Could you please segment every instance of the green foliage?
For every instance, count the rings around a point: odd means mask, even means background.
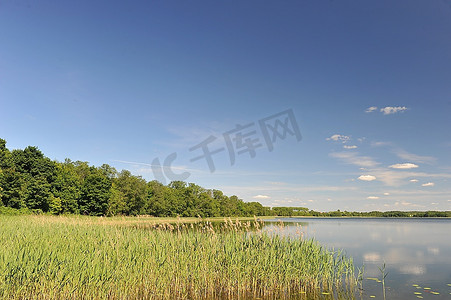
[[[107,215],[109,216],[120,215],[124,214],[127,210],[127,206],[124,195],[123,194],[120,189],[117,185],[113,180],[111,188],[109,201]]]
[[[61,213],[63,209],[62,208],[62,203],[60,198],[57,198],[52,195],[49,202],[49,212],[56,215]]]
[[[0,215],[29,215],[33,213],[34,212],[26,208],[16,209],[11,207],[1,206],[0,207]]]
[[[102,215],[106,215],[108,207],[108,201],[110,197],[111,179],[110,179],[100,172],[93,170],[92,174],[88,175],[84,181],[81,191],[79,202],[78,201],[80,212],[83,214],[95,215],[99,216]]]
[[[18,173],[13,168],[3,169],[0,175],[0,185],[2,188],[2,199],[3,205],[10,207],[19,209],[26,207],[26,200],[25,202],[27,192],[25,185],[25,181],[22,174]]]
[[[155,181],[151,181],[147,184],[148,188],[147,189],[148,193],[147,200],[148,198],[147,204],[145,208],[146,213],[150,215],[157,216],[167,216],[167,207],[164,196],[166,187],[158,181],[154,180]]]
[[[23,150],[8,150],[5,140],[0,139],[0,206],[54,214],[118,215],[149,215],[161,217],[207,217],[230,216],[244,217],[253,216],[278,216],[293,217],[297,216],[342,217],[350,216],[365,217],[451,217],[451,212],[428,211],[424,212],[404,212],[400,211],[380,212],[349,212],[345,211],[319,212],[302,207],[265,207],[257,202],[245,202],[234,195],[226,197],[221,190],[206,189],[195,184],[175,180],[166,186],[157,181],[146,182],[142,177],[133,175],[125,169],[119,173],[112,167],[106,164],[99,167],[90,166],[88,162],[66,160],[62,162],[51,161],[36,147],[27,147]]]
[[[83,179],[77,171],[77,166],[72,162],[68,159],[63,163],[57,163],[57,175],[55,180],[53,184],[53,194],[61,200],[61,213],[79,213],[78,204],[78,200],[80,197],[81,191],[81,187],[83,183]]]
[[[0,170],[8,169],[12,167],[12,160],[10,151],[6,148],[6,142],[4,139],[0,139]]]
[[[25,201],[26,205],[29,209],[40,209],[43,211],[49,211],[49,204],[50,200],[54,197],[51,191],[51,184],[46,181],[44,177],[33,177],[28,174],[25,178],[26,182],[26,190],[27,192]]]
[[[115,209],[111,208],[113,214],[117,214],[136,215],[143,213],[143,209],[147,198],[147,182],[139,176],[133,176],[128,170],[123,170],[113,181],[114,185],[116,201],[112,203],[110,199],[110,204],[115,204]],[[121,199],[116,199],[119,195]]]
[[[321,247],[316,241],[283,237],[258,230],[249,234],[247,224],[227,222],[228,227],[218,230],[204,223],[194,224],[193,228],[180,225],[160,224],[159,229],[144,229],[128,226],[123,223],[106,225],[104,219],[85,217],[21,216],[0,216],[0,243],[2,247],[0,258],[0,299],[258,299],[299,299],[324,299],[322,292],[344,294],[333,299],[352,299],[355,283],[352,260],[337,252]]]

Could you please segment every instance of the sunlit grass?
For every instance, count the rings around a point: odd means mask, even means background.
[[[208,222],[196,222],[186,223],[175,220],[159,223],[126,218],[63,217],[38,216],[0,216],[0,298],[31,299],[198,299],[225,298],[231,299],[242,298],[294,298],[307,299],[326,297],[330,299],[338,298],[347,299],[352,295],[355,284],[353,261],[338,253],[325,249],[314,241],[270,235],[261,231],[259,222],[245,222],[228,220],[220,227],[214,227]]]

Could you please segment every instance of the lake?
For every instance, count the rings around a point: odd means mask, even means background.
[[[355,266],[360,268],[364,265],[364,274],[362,299],[383,299],[382,278],[381,269],[385,263],[387,275],[385,279],[385,287],[386,299],[451,299],[451,219],[397,218],[282,218],[275,220],[265,220],[265,230],[272,230],[278,220],[282,220],[287,228],[283,234],[294,235],[301,233],[305,239],[312,238],[328,248],[343,249],[347,256],[353,257]]]

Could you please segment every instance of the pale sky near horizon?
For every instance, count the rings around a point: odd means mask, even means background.
[[[52,159],[62,161],[66,158],[85,161],[98,166],[105,163],[151,180],[156,179],[169,181],[174,178],[169,172],[188,174],[186,180],[208,188],[216,188],[247,201],[258,201],[267,206],[303,206],[317,210],[451,210],[451,0],[352,1],[241,1],[223,2],[201,1],[22,1],[0,0],[0,138],[6,139],[9,150],[34,145]],[[278,132],[270,152],[260,122],[287,110],[293,114],[267,120]],[[202,155],[202,149],[194,147],[209,139],[215,140],[207,147],[220,151],[211,155],[214,171],[204,158],[192,160]],[[175,152],[172,167],[159,169]],[[295,135],[293,119],[302,137]],[[241,133],[242,145],[236,134]]]

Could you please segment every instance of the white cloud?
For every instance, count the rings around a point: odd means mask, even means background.
[[[330,136],[332,137],[326,138],[326,140],[341,141],[344,143],[345,143],[350,140],[350,137],[348,136],[337,134],[333,134],[335,135]]]
[[[407,110],[407,107],[403,106],[402,108],[401,106],[395,107],[388,107],[390,106],[382,108],[379,110],[385,115],[394,114],[399,112],[403,112],[403,111]]]
[[[252,198],[256,199],[269,199],[270,197],[266,195],[257,195]]]
[[[343,148],[346,149],[355,149],[358,147],[355,145],[344,145]]]
[[[376,177],[372,175],[362,175],[358,177],[359,180],[366,181],[371,181],[376,180]]]
[[[418,165],[411,163],[399,163],[401,164],[396,164],[388,166],[391,168],[398,169],[407,169],[418,168]]]
[[[385,196],[389,196],[391,194],[387,192],[384,193]]]
[[[408,181],[412,182],[418,182],[420,180],[416,179],[412,179]]]
[[[364,111],[367,113],[373,112],[377,110],[379,108],[375,106],[372,106],[368,108]]]
[[[377,196],[370,196],[368,197],[367,198],[367,199],[371,200],[375,200],[380,198]]]
[[[432,182],[429,182],[427,183],[422,184],[423,187],[428,187],[433,186],[436,184]]]
[[[380,163],[375,162],[371,157],[363,156],[359,156],[358,153],[354,152],[336,152],[329,154],[332,157],[337,158],[349,164],[356,165],[360,167],[374,167],[378,165]]]

